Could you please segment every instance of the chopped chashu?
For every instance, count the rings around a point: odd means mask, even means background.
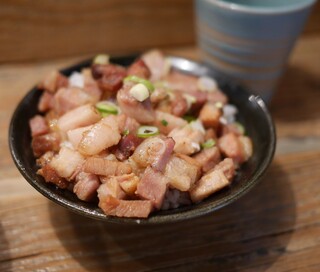
[[[168,179],[168,183],[170,187],[175,188],[181,191],[188,191],[199,178],[201,173],[201,168],[197,161],[188,156],[181,154],[175,154],[170,157],[169,163],[168,161],[164,174]]]
[[[160,171],[164,170],[167,163],[174,148],[175,143],[172,138],[167,137],[162,135],[159,136],[151,137],[143,141],[135,150],[131,158],[131,159],[135,161],[139,166],[144,168],[150,165],[153,169]]]
[[[220,162],[221,158],[220,152],[218,148],[215,146],[209,148],[205,148],[195,155],[193,157],[201,166],[201,168],[203,172],[207,172]]]
[[[66,132],[69,130],[85,126],[90,125],[95,123],[101,119],[100,115],[92,105],[88,104],[88,105],[81,106],[67,112],[58,119],[57,124],[58,127],[61,131]]]
[[[136,194],[143,199],[150,200],[155,208],[159,209],[161,208],[166,191],[167,187],[167,182],[168,180],[161,172],[157,171],[150,167],[147,167],[143,174],[142,175],[139,182],[138,182]]]
[[[98,176],[91,173],[90,173],[81,172],[77,174],[76,179],[76,183],[73,188],[73,192],[77,195],[78,198],[84,201],[89,201],[93,199],[97,194],[97,190],[100,186],[100,182]]]
[[[130,165],[126,163],[117,161],[113,161],[106,158],[96,157],[91,157],[87,158],[83,166],[83,171],[94,174],[99,175],[107,176],[128,174],[132,172],[132,169]]]

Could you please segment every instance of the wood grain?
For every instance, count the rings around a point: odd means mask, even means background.
[[[93,54],[101,52],[117,53],[141,51],[147,48],[180,45],[195,45],[194,17],[193,0],[115,0],[101,1],[97,0],[59,1],[52,0],[40,1],[2,0],[0,8],[0,63],[11,62],[49,59],[60,57],[76,56],[80,54]],[[320,2],[318,1],[313,10],[303,32],[304,35],[313,35],[320,31]]]
[[[320,43],[319,35],[306,35],[300,39],[290,59],[287,70],[270,106],[277,130],[278,142],[275,159],[260,184],[244,197],[232,204],[210,215],[182,223],[147,227],[142,226],[128,227],[93,221],[69,212],[46,199],[33,189],[21,176],[12,162],[8,147],[8,129],[10,118],[19,100],[50,70],[67,66],[85,57],[87,55],[44,62],[0,65],[0,271],[210,271],[320,271],[320,265],[320,130],[320,109],[319,105],[320,83],[319,51]],[[168,48],[166,52],[197,59],[199,54],[194,47],[180,48]]]
[[[101,1],[97,0],[59,1],[52,0],[36,1],[5,0],[1,1],[0,14],[0,62],[19,61],[51,58],[83,54],[104,52],[117,53],[139,51],[147,48],[190,43],[194,42],[193,15],[193,9],[192,0],[115,0]]]

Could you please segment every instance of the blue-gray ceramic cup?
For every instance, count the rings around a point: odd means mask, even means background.
[[[195,0],[197,38],[202,60],[213,67],[217,72],[232,78],[249,88],[253,93],[259,95],[267,102],[269,102],[276,88],[277,83],[284,70],[287,60],[292,49],[316,0]]]

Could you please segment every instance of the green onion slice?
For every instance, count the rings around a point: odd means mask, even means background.
[[[200,147],[205,148],[209,148],[213,147],[216,143],[217,142],[213,139],[210,139],[208,140],[200,145],[202,146]]]
[[[159,133],[159,129],[157,127],[153,126],[142,126],[140,127],[139,127],[137,132],[137,136],[141,138],[146,138],[160,134]]]
[[[196,120],[196,117],[195,117],[191,115],[184,115],[183,118],[185,120],[189,123]]]
[[[147,89],[151,92],[155,91],[153,90],[155,89],[153,84],[148,80],[132,75],[130,76],[126,76],[128,77],[124,78],[124,82],[126,82],[130,81],[136,83],[140,83],[146,86]]]
[[[117,115],[119,111],[117,106],[113,103],[109,101],[102,101],[100,102],[99,102],[95,105],[97,109],[101,114],[104,117],[110,114],[112,114]]]
[[[129,135],[130,131],[127,129],[125,129],[122,134],[125,136]]]
[[[98,54],[100,55],[96,55],[93,61],[94,64],[97,64],[104,65],[109,63],[109,57],[110,59],[109,55],[105,54]]]
[[[163,126],[168,126],[168,121],[164,119],[162,119],[161,122]]]

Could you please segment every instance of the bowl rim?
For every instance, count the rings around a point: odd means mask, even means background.
[[[275,152],[276,144],[276,130],[270,113],[263,99],[255,95],[251,95],[239,85],[234,85],[238,88],[241,87],[241,91],[248,96],[249,100],[254,103],[262,110],[268,124],[269,132],[271,141],[268,144],[267,152],[261,164],[241,189],[230,195],[225,196],[213,206],[209,204],[195,209],[190,208],[184,209],[179,209],[178,213],[161,214],[161,217],[156,214],[151,214],[147,219],[128,218],[124,218],[109,216],[105,215],[100,209],[95,210],[79,206],[72,201],[56,194],[48,185],[47,183],[41,184],[31,176],[25,168],[21,159],[18,155],[18,151],[13,136],[14,126],[23,105],[35,95],[39,91],[36,86],[27,92],[18,104],[11,118],[9,129],[9,135],[8,139],[10,152],[14,162],[19,171],[29,184],[33,186],[40,193],[52,201],[74,212],[87,217],[106,222],[121,224],[138,225],[170,223],[182,221],[202,216],[210,213],[232,203],[244,195],[255,185],[261,180],[272,160]],[[173,62],[173,67],[184,72],[196,75],[209,75],[215,74],[215,70],[205,64],[181,57],[168,55],[167,57]],[[63,74],[67,74],[85,67],[89,66],[92,61],[92,58],[60,70]],[[123,59],[130,59],[134,60],[137,56],[137,54],[111,58],[111,62]],[[218,81],[229,84],[235,82],[217,75]],[[197,68],[196,73],[193,71]]]

